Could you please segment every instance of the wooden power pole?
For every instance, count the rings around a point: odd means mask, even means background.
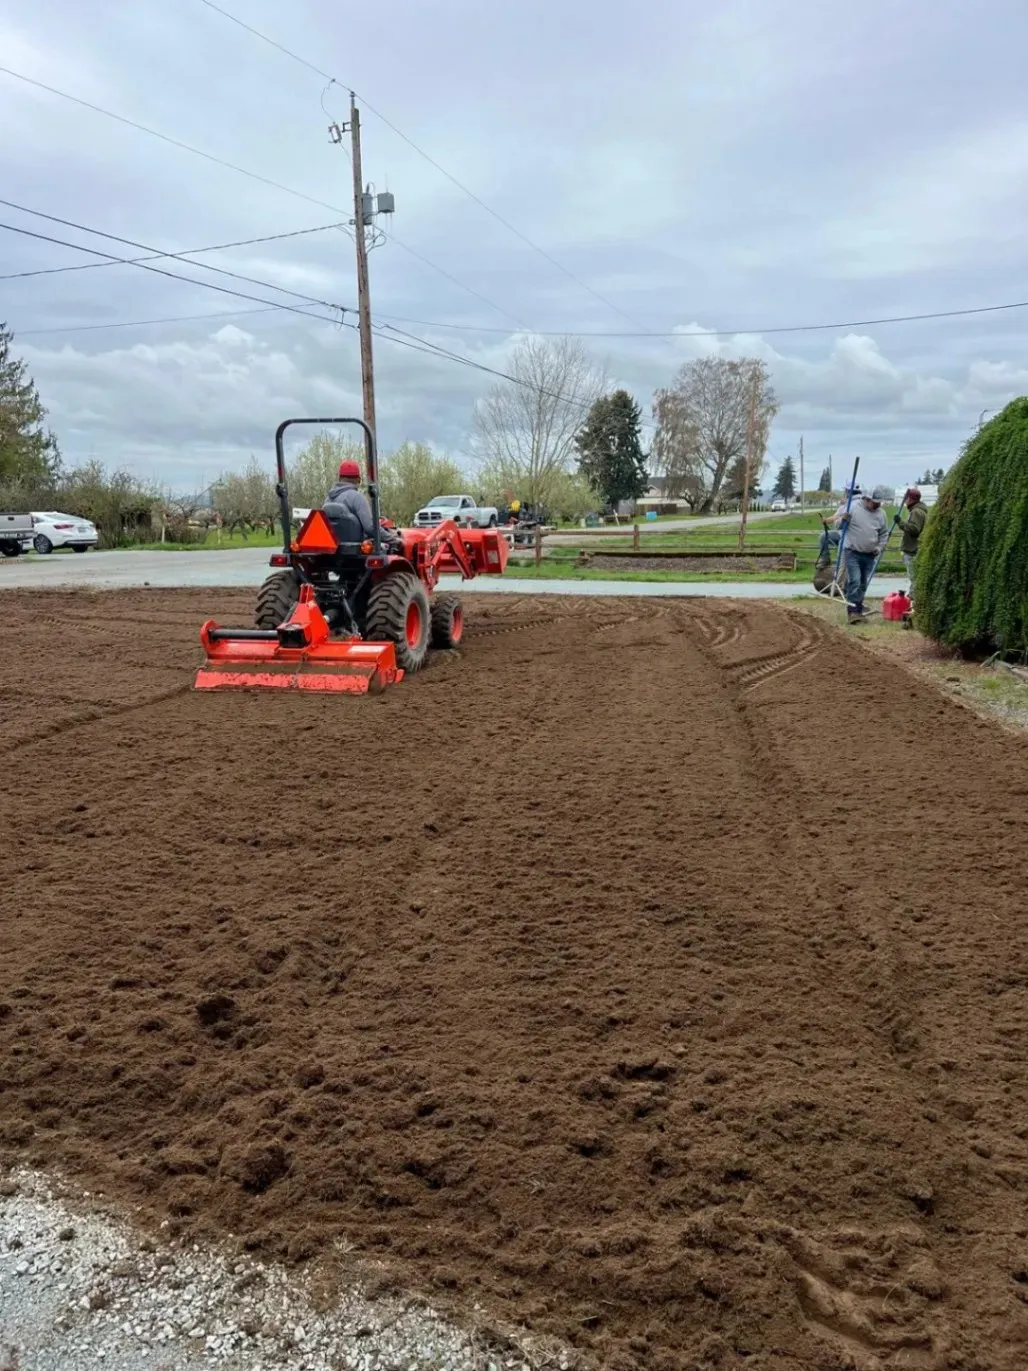
[[[362,173],[359,112],[356,105],[355,94],[351,92],[349,131],[351,136],[351,148],[353,175],[354,223],[357,265],[358,315],[361,361],[363,406],[363,418],[374,434],[376,430],[376,422],[370,295],[368,269],[365,214],[365,196]]]
[[[800,487],[800,496],[801,512],[805,507],[805,488],[804,465],[804,447],[803,436],[801,435],[799,442]]]
[[[745,544],[749,499],[755,422],[759,375],[754,370],[751,386],[748,417],[744,485],[738,548],[739,552],[745,551]]]

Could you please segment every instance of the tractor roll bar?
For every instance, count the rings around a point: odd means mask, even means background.
[[[277,476],[276,493],[279,499],[284,540],[283,553],[289,555],[291,540],[290,531],[291,511],[288,498],[284,446],[284,436],[287,429],[294,425],[356,425],[363,429],[367,472],[367,485],[373,519],[373,544],[376,555],[381,550],[380,513],[379,493],[377,478],[377,452],[375,436],[370,426],[362,419],[354,417],[331,418],[293,418],[282,421],[276,431],[275,440]]]

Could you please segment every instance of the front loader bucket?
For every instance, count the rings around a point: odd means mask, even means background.
[[[308,648],[283,647],[275,631],[218,628],[213,622],[204,625],[201,635],[207,654],[206,663],[198,670],[194,685],[199,690],[254,689],[278,689],[357,694],[376,693],[402,679],[404,673],[397,665],[393,643],[369,643],[358,640],[325,642]]]

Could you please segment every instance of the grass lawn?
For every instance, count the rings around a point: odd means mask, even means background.
[[[256,532],[246,536],[238,532],[232,534],[224,533],[219,536],[216,530],[210,530],[204,543],[151,542],[132,545],[122,550],[134,551],[201,552],[249,548],[281,548],[283,540],[280,532],[273,535],[262,532]]]
[[[756,581],[790,583],[805,582],[811,579],[806,571],[788,572],[755,571],[742,566],[738,571],[716,572],[682,572],[671,570],[641,570],[637,571],[594,568],[582,568],[567,564],[572,558],[566,557],[543,558],[543,563],[508,561],[506,575],[512,579],[542,579],[547,580],[699,583],[734,582],[749,579]]]

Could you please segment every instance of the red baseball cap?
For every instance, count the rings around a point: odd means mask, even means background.
[[[346,479],[361,480],[361,472],[358,463],[352,460],[346,460],[341,462],[338,471],[338,475],[340,479]]]

